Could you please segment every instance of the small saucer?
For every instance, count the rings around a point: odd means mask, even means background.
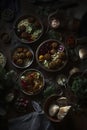
[[[5,42],[6,44],[10,42],[11,38],[8,32],[1,32],[0,34],[0,38],[4,44]]]
[[[4,21],[9,22],[13,20],[14,18],[14,11],[11,9],[8,8],[6,9],[1,13],[1,17]]]

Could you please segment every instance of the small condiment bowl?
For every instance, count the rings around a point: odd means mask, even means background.
[[[50,14],[49,13],[48,20],[48,24],[49,28],[56,29],[64,28],[64,26],[66,26],[67,21],[67,17],[65,12],[62,10],[56,10],[56,11]]]
[[[0,33],[0,38],[2,42],[8,44],[6,43],[10,43],[11,38],[9,33],[7,32],[4,32]]]

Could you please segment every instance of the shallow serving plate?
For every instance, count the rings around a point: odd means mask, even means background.
[[[42,36],[43,32],[43,25],[40,19],[37,17],[31,14],[27,15],[25,15],[18,18],[15,23],[14,27],[14,31],[18,39],[23,43],[29,43],[27,44],[34,43],[36,41]]]
[[[48,40],[47,40],[41,43],[38,47],[36,51],[36,58],[37,62],[41,68],[42,67],[44,70],[52,72],[59,71],[63,69],[67,63],[68,59],[68,54],[66,49],[64,45],[60,42],[54,39],[50,39]]]

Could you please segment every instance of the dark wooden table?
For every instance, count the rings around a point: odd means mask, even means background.
[[[4,51],[3,52],[7,58],[6,68],[7,70],[11,70],[11,69],[15,70],[18,74],[18,75],[24,70],[20,70],[16,68],[12,65],[10,57],[11,55],[11,48],[16,44],[14,43],[19,41],[18,40],[15,35],[13,29],[14,23],[17,18],[21,15],[28,14],[32,14],[32,13],[40,17],[43,22],[45,28],[43,36],[41,37],[39,41],[35,43],[35,45],[32,44],[31,46],[34,52],[36,51],[36,49],[40,43],[44,40],[48,39],[49,38],[45,33],[48,25],[47,20],[48,14],[53,12],[54,11],[58,8],[58,3],[53,7],[52,8],[52,4],[34,5],[30,4],[29,1],[21,1],[20,6],[20,11],[15,17],[14,21],[10,22],[11,23],[2,20],[1,18],[0,25],[0,32],[5,31],[7,31],[9,34],[10,32],[11,40],[8,44],[6,44],[1,41],[0,42],[0,51]],[[67,119],[60,123],[53,123],[52,121],[52,125],[53,125],[55,130],[59,130],[57,129],[64,130],[87,130],[87,111],[85,110],[84,110],[73,111],[71,114],[70,112],[68,117],[67,115]],[[69,76],[69,72],[72,67],[74,66],[78,66],[78,65],[80,62],[79,61],[75,62],[71,60],[67,65],[62,71],[53,73],[47,72],[38,66],[38,65],[35,60],[31,66],[28,68],[35,68],[41,70],[44,75],[46,79],[52,79],[54,81],[57,75],[64,74],[67,76]],[[17,116],[21,116],[21,114],[17,113],[11,104],[9,105],[11,105],[8,110],[8,118],[12,118]],[[27,97],[31,100],[34,100],[39,101],[40,97],[43,101],[43,97],[41,94],[34,97]],[[32,106],[31,109],[26,113],[33,111],[33,110]],[[87,67],[83,67],[82,72],[85,68]],[[47,9],[48,11],[48,12],[46,11]],[[64,40],[61,41],[64,42]],[[80,67],[81,69],[81,64]],[[22,92],[17,92],[20,93]],[[49,9],[50,7],[50,11]]]

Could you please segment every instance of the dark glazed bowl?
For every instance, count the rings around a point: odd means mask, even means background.
[[[48,119],[53,122],[55,122],[55,123],[60,123],[62,120],[65,120],[65,117],[61,120],[54,116],[52,117],[49,115],[49,110],[51,105],[56,104],[57,105],[60,106],[58,105],[58,101],[59,99],[62,101],[62,99],[60,99],[61,97],[56,94],[50,96],[45,100],[43,108],[44,108],[45,115],[47,116]],[[69,105],[69,102],[68,99],[66,98],[67,101],[66,105]],[[63,106],[65,106],[64,104]],[[63,103],[63,102],[62,103]]]
[[[33,69],[28,69],[21,73],[19,77],[19,82],[18,80],[20,88],[23,93],[27,95],[35,95],[39,94],[44,87],[44,85],[45,83],[43,74],[41,73],[42,72],[36,69],[31,68]]]
[[[13,65],[17,68],[22,69],[24,69],[28,67],[33,63],[34,57],[34,53],[32,49],[28,46],[24,45],[17,45],[19,46],[15,46],[11,51],[11,61]]]
[[[37,62],[39,65],[39,66],[45,70],[50,72],[54,72],[62,70],[64,68],[68,61],[68,53],[65,47],[62,43],[57,40],[53,39],[48,39],[50,40],[43,41],[38,47],[36,51],[36,58]]]
[[[43,32],[43,25],[40,19],[37,17],[31,14],[27,15],[25,15],[18,18],[15,23],[14,27],[14,31],[19,41],[22,41],[20,42],[25,43],[30,44],[35,42],[42,36]],[[22,28],[19,26],[23,25]],[[36,35],[36,39],[35,37]]]

